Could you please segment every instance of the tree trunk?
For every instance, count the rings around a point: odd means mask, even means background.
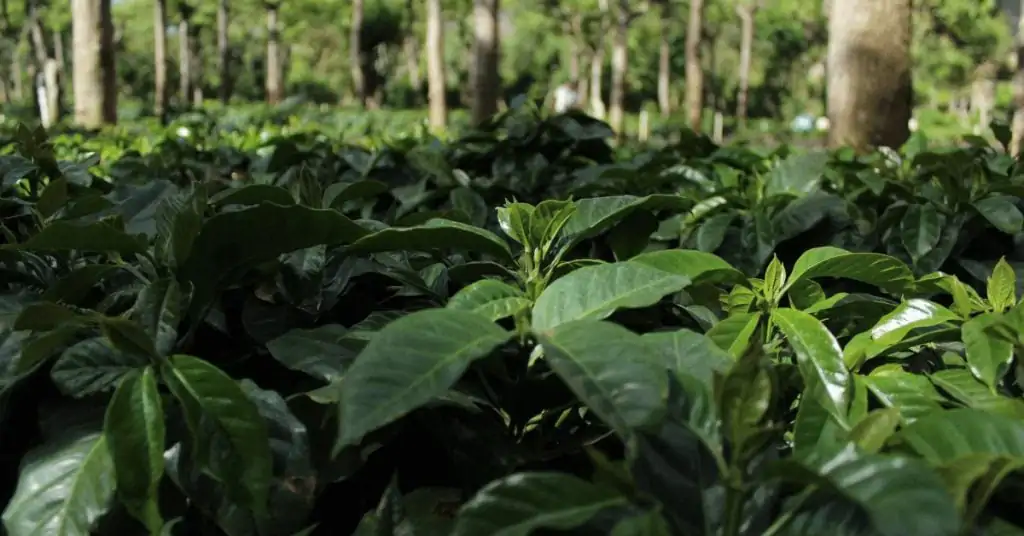
[[[225,105],[229,103],[231,96],[233,87],[230,69],[230,62],[229,25],[229,0],[219,0],[218,4],[217,19],[217,39],[218,67],[220,80],[219,93],[220,99]]]
[[[267,30],[268,34],[267,45],[266,72],[265,88],[267,103],[272,104],[278,104],[283,98],[283,78],[281,64],[281,56],[279,40],[278,13],[278,5],[268,3],[266,7],[267,11]]]
[[[609,99],[609,125],[619,138],[623,137],[623,131],[625,84],[628,65],[628,35],[629,23],[628,2],[624,0],[620,3],[616,18],[615,31],[613,39],[611,65],[611,85]]]
[[[59,79],[59,70],[55,60],[47,47],[42,24],[38,10],[38,4],[31,0],[27,2],[29,38],[35,57],[35,73],[42,73],[43,92],[38,97],[46,103],[42,108],[45,112],[45,116],[40,118],[45,128],[56,123],[60,117],[60,105],[61,101]]]
[[[415,15],[414,0],[407,0],[406,8],[409,16],[409,23],[407,28],[403,46],[410,87],[418,93],[421,90],[422,82],[419,64],[419,50],[418,41],[415,34]]]
[[[167,117],[169,94],[167,82],[168,75],[167,66],[167,50],[166,27],[167,23],[166,0],[154,0],[154,42],[155,94],[154,111],[155,115],[160,118],[161,123],[166,123]]]
[[[670,78],[671,60],[671,50],[669,36],[669,29],[672,22],[670,15],[670,2],[667,0],[662,0],[661,7],[660,30],[660,47],[658,81],[658,99],[660,112],[662,117],[666,118],[670,115],[671,111]]]
[[[192,28],[192,33],[189,37],[191,54],[192,65],[190,69],[190,85],[192,92],[191,96],[194,107],[198,108],[202,106],[204,98],[203,88],[204,66],[200,35],[202,26],[193,23]]]
[[[595,48],[591,64],[590,79],[590,106],[592,115],[603,120],[606,115],[606,108],[603,99],[603,73],[605,60],[604,39],[600,38]],[[605,30],[605,22],[609,11],[608,0],[599,0],[599,8],[602,17],[601,22],[601,29]]]
[[[1015,40],[1017,63],[1013,79],[1013,103],[1015,108],[1012,120],[1011,129],[1012,134],[1010,152],[1012,156],[1019,157],[1024,145],[1024,0],[1020,0],[1020,14]]]
[[[702,124],[704,74],[701,62],[701,54],[704,0],[691,0],[690,5],[685,48],[685,58],[686,62],[685,73],[687,120],[691,128],[696,131],[700,131]]]
[[[178,34],[179,54],[179,97],[180,105],[187,108],[190,102],[191,92],[191,83],[192,77],[191,73],[192,63],[191,56],[190,23],[191,9],[185,4],[181,4],[179,7],[181,19],[179,22]]]
[[[908,138],[912,103],[912,83],[910,67],[911,17],[911,0],[835,0],[831,9],[827,65],[828,79],[828,113],[830,121],[829,142],[832,147],[850,146],[859,151],[865,151],[874,146],[900,147]]]
[[[431,126],[437,128],[444,128],[447,123],[447,113],[445,71],[443,60],[444,41],[443,36],[443,20],[441,0],[427,0],[426,48],[427,56],[428,82],[429,117]]]
[[[474,28],[475,34],[473,76],[472,84],[474,95],[471,111],[473,123],[479,125],[497,113],[497,105],[500,82],[498,68],[500,40],[498,24],[499,0],[474,0]]]
[[[97,128],[104,124],[112,124],[116,122],[116,100],[117,94],[112,20],[111,15],[111,0],[72,0],[73,49],[73,85],[75,105],[75,122],[86,128]]]
[[[736,5],[736,11],[741,23],[741,40],[739,64],[736,115],[738,126],[741,131],[746,129],[748,102],[752,49],[755,29],[754,18],[756,6],[746,4]]]
[[[364,0],[352,0],[352,10],[351,25],[349,37],[349,61],[354,93],[361,106],[366,107],[368,99],[366,73],[364,68],[365,63],[361,40],[364,15]]]

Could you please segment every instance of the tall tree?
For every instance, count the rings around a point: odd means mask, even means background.
[[[178,1],[179,25],[177,37],[179,46],[179,98],[181,107],[187,107],[191,101],[193,76],[192,69],[193,65],[192,54],[192,41],[191,18],[195,11],[193,7],[183,0]]]
[[[827,65],[828,87],[828,114],[830,121],[829,143],[833,146],[850,146],[862,152],[873,146],[899,147],[908,139],[912,102],[911,56],[911,0],[834,0],[831,9]]]
[[[472,73],[473,83],[472,119],[475,124],[479,124],[496,114],[500,82],[498,68],[500,40],[498,21],[500,6],[499,0],[474,0],[474,28],[475,32],[474,61]]]
[[[619,137],[623,136],[624,103],[626,90],[625,85],[628,66],[628,38],[629,28],[633,19],[640,13],[631,11],[631,0],[619,0],[616,10],[614,32],[612,43],[611,72],[611,85],[609,97],[609,124]]]
[[[280,48],[279,7],[278,2],[265,2],[265,8],[267,13],[266,78],[265,83],[266,99],[269,104],[277,104],[283,99],[283,81],[282,56]]]
[[[668,117],[671,112],[671,60],[670,29],[672,24],[671,7],[671,0],[659,0],[660,7],[659,28],[659,61],[657,91],[659,107],[662,117]]]
[[[364,17],[364,0],[352,0],[352,8],[349,38],[349,60],[354,93],[361,106],[366,107],[368,103],[367,80],[367,74],[365,68],[364,53],[362,49],[362,36]]]
[[[105,124],[115,124],[117,115],[117,92],[113,36],[114,32],[111,15],[111,0],[72,0],[73,74],[73,87],[75,106],[75,122],[86,128],[97,128]]]
[[[1014,157],[1020,157],[1024,143],[1024,0],[1020,0],[1018,23],[1015,36],[1016,68],[1013,78],[1013,96],[1014,112],[1011,127],[1012,134],[1010,150]]]
[[[29,33],[31,47],[35,57],[35,73],[42,73],[42,95],[37,95],[40,107],[44,111],[44,115],[41,119],[44,127],[48,127],[56,123],[59,119],[61,103],[59,75],[60,67],[55,56],[51,53],[46,41],[40,8],[38,0],[26,0],[25,7],[27,18],[26,22]]]
[[[427,0],[426,27],[426,41],[425,45],[427,56],[428,84],[429,118],[431,126],[438,128],[444,128],[447,123],[447,107],[446,98],[447,94],[445,78],[444,56],[443,19],[441,0]]]
[[[154,45],[155,93],[154,112],[160,118],[161,122],[166,122],[169,97],[167,62],[167,39],[166,35],[167,17],[167,9],[166,0],[154,0]]]
[[[220,80],[219,95],[222,102],[226,104],[230,101],[232,90],[232,81],[230,65],[229,19],[229,0],[219,0],[217,12],[217,43],[218,65]]]
[[[739,128],[743,131],[746,127],[748,107],[749,83],[753,43],[755,35],[755,16],[760,0],[742,0],[734,7],[741,23],[741,40],[739,61],[736,116]]]
[[[608,0],[598,0],[599,11],[597,39],[591,59],[590,80],[590,106],[591,114],[601,119],[605,118],[606,110],[602,94],[603,82],[603,75],[605,59],[604,38],[608,29],[608,21],[609,7]]]
[[[410,86],[417,94],[421,89],[422,83],[419,62],[420,58],[419,49],[419,45],[415,30],[416,12],[414,0],[407,0],[406,6],[407,20],[405,35],[403,45],[404,53],[406,61],[406,68]]]
[[[703,27],[704,0],[690,0],[685,49],[685,74],[687,121],[691,128],[700,131],[703,107],[704,77],[701,58],[701,51]]]

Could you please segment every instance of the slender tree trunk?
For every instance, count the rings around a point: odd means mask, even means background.
[[[167,61],[167,46],[166,29],[167,23],[166,0],[154,0],[154,42],[155,94],[154,111],[155,115],[160,118],[161,123],[166,123],[169,97]]]
[[[752,49],[755,29],[754,18],[756,7],[748,4],[736,5],[736,11],[741,23],[741,39],[738,80],[736,117],[740,131],[745,130],[748,112],[749,80],[751,64]]]
[[[1010,152],[1013,157],[1020,157],[1024,143],[1024,0],[1021,0],[1017,31],[1015,38],[1017,64],[1013,79],[1013,96],[1014,112],[1011,127],[1012,134]]]
[[[412,89],[418,93],[422,87],[422,82],[419,61],[419,44],[415,34],[415,15],[414,0],[407,0],[406,8],[409,16],[409,23],[407,28],[403,46],[406,63],[406,69],[408,73],[409,83]]]
[[[362,29],[364,17],[364,0],[352,0],[352,8],[351,25],[349,37],[349,50],[350,56],[349,60],[354,93],[361,106],[366,107],[368,98],[366,73],[364,69],[365,63],[362,47]]]
[[[220,79],[219,93],[220,99],[225,105],[230,101],[233,87],[233,83],[230,66],[229,19],[229,0],[219,0],[218,4],[217,19],[217,37],[218,67]]]
[[[190,30],[190,26],[191,8],[185,4],[181,4],[179,7],[181,17],[178,30],[179,58],[179,99],[182,107],[188,107],[190,102],[191,94],[192,68]]]
[[[603,120],[606,115],[606,110],[602,95],[605,54],[602,45],[598,44],[591,61],[590,70],[590,107],[592,115]]]
[[[266,75],[265,86],[267,103],[272,104],[277,104],[283,99],[283,80],[279,39],[278,14],[278,5],[267,3],[267,27],[268,37],[267,44]]]
[[[829,142],[833,147],[851,146],[859,151],[866,151],[872,146],[900,147],[908,138],[912,101],[912,81],[910,68],[911,16],[911,0],[834,0],[829,29],[828,62],[828,113],[830,121]]]
[[[628,34],[629,24],[628,1],[624,0],[620,3],[616,18],[615,31],[613,39],[611,65],[611,85],[609,99],[609,124],[618,137],[622,138],[623,134],[625,83],[628,65]]]
[[[72,0],[73,47],[74,52],[73,61],[74,69],[73,84],[75,103],[75,122],[86,128],[97,128],[103,125],[116,123],[116,79],[112,21],[110,0]]]
[[[203,56],[200,35],[202,28],[199,24],[192,24],[192,34],[189,38],[191,45],[190,44],[192,65],[190,71],[191,80],[190,85],[192,92],[191,96],[194,107],[198,108],[202,106],[204,98],[204,69]]]
[[[701,131],[702,121],[704,82],[704,75],[701,60],[704,0],[691,0],[687,29],[685,49],[685,58],[686,62],[685,73],[687,121],[691,128],[696,131]]]
[[[428,84],[429,116],[431,126],[437,128],[444,128],[447,123],[447,113],[445,71],[443,60],[444,41],[443,36],[443,18],[441,0],[427,0],[426,48],[427,56]]]
[[[658,98],[660,113],[663,118],[667,118],[671,112],[671,99],[670,90],[671,50],[669,36],[669,29],[672,23],[670,13],[670,2],[667,0],[662,0],[661,6],[660,29],[660,47],[658,81]]]
[[[42,108],[44,115],[41,119],[42,124],[47,128],[57,122],[60,117],[60,102],[59,69],[46,43],[44,30],[38,9],[38,5],[35,0],[30,0],[26,3],[27,21],[31,43],[35,58],[35,73],[42,73],[43,93],[38,96],[45,104]]]
[[[474,94],[472,105],[472,119],[475,124],[481,124],[497,112],[498,95],[500,82],[498,68],[500,40],[498,24],[498,15],[500,8],[500,0],[474,0],[474,28],[475,32],[474,61],[472,73],[473,79],[472,85]]]

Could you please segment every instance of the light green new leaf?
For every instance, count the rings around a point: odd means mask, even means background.
[[[793,267],[786,286],[787,290],[800,280],[824,277],[847,278],[873,285],[885,290],[897,293],[914,281],[913,273],[902,261],[886,255],[873,253],[852,253],[840,248],[825,246],[811,249],[802,254]]]
[[[215,366],[201,359],[185,355],[174,355],[164,369],[163,377],[174,396],[179,400],[195,446],[197,459],[214,475],[223,482],[229,495],[255,512],[265,511],[272,476],[271,453],[267,426],[257,407],[246,395],[237,382]]]
[[[1012,307],[1016,304],[1016,276],[1012,267],[1006,262],[1005,258],[1001,258],[994,268],[992,274],[987,281],[987,298],[990,305],[998,312],[1002,312]]]
[[[799,368],[809,391],[823,397],[822,404],[841,426],[847,427],[852,387],[852,379],[844,363],[841,349],[835,338],[821,322],[809,314],[791,308],[780,308],[772,312],[772,319],[783,333],[794,351]]]
[[[668,386],[666,368],[662,358],[638,335],[616,324],[592,320],[581,320],[563,324],[551,331],[536,332],[549,365],[584,404],[622,437],[628,437],[634,429],[650,423],[662,415],[665,408]]]
[[[334,385],[340,394],[341,432],[335,445],[335,450],[357,443],[367,434],[395,420],[448,391],[455,382],[460,379],[472,361],[487,355],[495,348],[509,339],[512,334],[485,318],[472,312],[449,309],[427,309],[404,316],[390,323],[374,336],[342,379]]]
[[[496,279],[482,279],[462,289],[453,296],[445,306],[449,309],[455,309],[473,312],[494,321],[514,315],[530,307],[530,302],[519,289]]]
[[[114,467],[105,438],[99,433],[92,433],[62,442],[46,444],[29,453],[21,468],[16,491],[3,513],[3,522],[8,536],[90,536],[93,526],[109,510],[115,490],[115,476]]]
[[[715,324],[705,335],[717,345],[736,359],[744,353],[752,342],[752,337],[762,318],[762,313],[743,313],[733,314]]]
[[[583,267],[556,280],[541,293],[532,309],[532,324],[535,330],[548,330],[570,321],[585,319],[599,320],[610,315],[619,308],[634,308],[652,305],[668,294],[681,290],[691,283],[689,278],[630,261]]]
[[[968,367],[975,376],[989,387],[995,389],[998,383],[1008,370],[1013,360],[1013,344],[988,332],[987,328],[994,325],[999,321],[999,317],[992,313],[984,313],[973,318],[963,324],[961,334],[966,353]]]
[[[850,432],[850,438],[862,451],[870,453],[876,453],[880,451],[887,441],[895,432],[900,423],[900,412],[894,408],[884,408],[872,411],[856,424]]]
[[[162,404],[154,372],[150,366],[141,373],[134,372],[124,377],[108,405],[104,422],[104,435],[114,462],[118,494],[130,513],[145,525],[151,534],[158,534],[163,525],[158,499],[158,487],[164,473],[165,425]]]
[[[483,252],[508,261],[513,259],[508,244],[496,235],[485,229],[446,219],[434,218],[422,224],[411,227],[394,227],[383,229],[360,238],[348,247],[349,253],[369,253],[389,251],[429,251],[449,248]]]
[[[502,231],[516,242],[534,249],[540,245],[532,243],[530,224],[531,215],[534,210],[534,206],[524,203],[513,202],[497,208],[497,218]]]
[[[715,283],[742,285],[748,285],[746,276],[741,272],[719,257],[713,254],[694,250],[669,249],[645,253],[632,258],[629,262],[644,264],[674,274],[689,278],[694,284]]]
[[[605,509],[628,505],[628,500],[616,490],[595,485],[570,474],[569,473],[518,473],[490,483],[482,489],[460,509],[453,536],[528,536],[538,529],[568,530],[578,527]]]
[[[145,330],[152,339],[155,350],[159,356],[165,356],[172,353],[177,342],[178,328],[182,318],[183,296],[180,288],[177,282],[170,278],[164,278],[153,281],[141,291],[132,312],[132,316]]]

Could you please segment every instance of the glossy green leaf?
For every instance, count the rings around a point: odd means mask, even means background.
[[[928,254],[938,244],[942,229],[942,219],[937,209],[932,204],[917,204],[909,206],[900,224],[900,230],[902,243],[914,261]]]
[[[123,352],[114,348],[106,338],[96,337],[75,343],[64,351],[51,370],[51,376],[58,387],[64,394],[78,398],[114,389],[123,376],[134,370],[143,368],[148,365],[147,359],[143,356]]]
[[[155,352],[162,357],[172,353],[177,343],[179,325],[182,320],[182,313],[184,298],[177,282],[169,278],[154,280],[142,290],[134,307],[132,316],[144,329],[153,342]]]
[[[769,197],[784,194],[798,196],[807,194],[817,189],[825,171],[829,157],[825,152],[815,151],[817,152],[799,153],[793,154],[774,167],[765,179],[764,194]]]
[[[850,439],[862,450],[869,453],[878,453],[888,440],[895,432],[900,423],[900,412],[894,408],[884,408],[875,410],[866,415],[864,419],[858,422],[850,432]]]
[[[335,450],[357,443],[367,434],[401,417],[446,392],[459,379],[473,361],[485,356],[510,338],[511,334],[487,319],[472,312],[449,309],[427,309],[404,316],[387,325],[370,341],[338,384],[341,409],[341,433],[335,445]]]
[[[305,373],[326,382],[338,380],[351,365],[366,343],[354,337],[348,329],[336,324],[328,324],[314,329],[294,329],[268,342],[267,348],[273,357],[287,368]]]
[[[144,371],[131,373],[123,378],[108,405],[104,422],[104,436],[114,463],[118,495],[130,513],[145,525],[152,535],[158,533],[163,525],[158,499],[158,487],[164,472],[165,427],[163,408],[153,368],[147,367]]]
[[[805,278],[810,279],[828,277],[852,279],[876,286],[884,290],[898,293],[906,286],[912,283],[914,279],[911,270],[904,263],[890,256],[873,253],[852,253],[840,248],[825,246],[811,249],[802,254],[793,266],[787,285],[787,290],[797,281]]]
[[[457,249],[482,252],[504,260],[512,260],[512,254],[507,244],[500,238],[487,230],[451,220],[434,218],[420,225],[409,227],[391,227],[366,235],[350,245],[347,250],[352,253],[367,253],[404,250],[411,251],[429,251],[441,249]]]
[[[616,490],[597,486],[570,474],[558,473],[518,473],[490,483],[482,489],[460,509],[453,536],[528,536],[538,529],[572,529],[578,527],[606,509],[628,505],[628,500]]]
[[[985,219],[989,221],[995,228],[1005,233],[1012,234],[1020,233],[1024,225],[1024,216],[1014,203],[1013,198],[1005,197],[988,197],[971,203]]]
[[[622,221],[636,210],[652,210],[673,208],[679,210],[685,210],[692,203],[679,196],[657,194],[644,197],[629,195],[612,196],[581,199],[575,202],[576,210],[563,227],[561,236],[566,237],[568,248],[585,239],[600,235]]]
[[[680,329],[673,331],[655,332],[642,335],[642,340],[649,348],[660,353],[669,369],[674,371],[688,374],[709,384],[715,372],[725,373],[733,362],[732,357],[705,335],[686,329]]]
[[[652,305],[668,294],[681,290],[690,284],[690,279],[631,261],[583,267],[554,281],[538,297],[532,311],[532,324],[535,330],[548,330],[570,321],[586,319],[598,320],[607,317],[620,308],[636,308]]]
[[[743,354],[753,342],[751,338],[762,318],[762,313],[741,313],[730,315],[716,324],[707,332],[706,336],[735,358]]]
[[[199,462],[225,485],[229,495],[237,501],[257,512],[266,508],[272,471],[268,429],[256,406],[245,394],[237,382],[213,365],[201,359],[185,355],[176,355],[171,357],[163,373],[164,380],[181,405]]]
[[[530,224],[531,219],[531,215],[534,210],[534,206],[524,203],[513,202],[497,208],[497,218],[501,228],[504,233],[515,241],[525,246],[529,246],[533,249],[541,245],[533,243]]]
[[[494,321],[514,315],[529,308],[531,303],[520,290],[504,282],[494,279],[482,279],[462,289],[453,296],[446,305],[447,308],[474,312]]]
[[[802,375],[809,390],[821,397],[822,404],[840,425],[847,426],[852,387],[852,379],[844,364],[842,352],[836,339],[821,322],[809,314],[791,308],[780,308],[772,312],[772,319],[785,336],[793,350]]]
[[[645,253],[632,258],[630,262],[642,264],[674,274],[689,278],[694,284],[715,283],[746,285],[746,278],[741,272],[719,257],[703,251],[670,249]]]
[[[868,376],[858,376],[857,380],[864,383],[873,396],[880,401],[883,406],[898,410],[903,420],[909,422],[935,411],[940,411],[942,398],[926,377],[901,371],[875,370]]]
[[[666,372],[660,358],[641,337],[618,325],[597,320],[581,320],[563,324],[552,330],[537,333],[549,365],[584,404],[622,437],[628,437],[632,430],[652,422],[663,414],[667,389]]]
[[[9,536],[90,536],[95,525],[111,506],[115,488],[115,470],[105,437],[99,433],[90,433],[65,440],[46,444],[28,453],[21,467],[16,490],[3,513],[3,524]]]
[[[931,374],[929,378],[938,388],[947,393],[954,399],[967,406],[972,408],[985,410],[1011,417],[1024,418],[1024,400],[1017,398],[1011,398],[992,391],[989,387],[977,380],[970,371],[963,369],[944,369]]]
[[[1014,358],[1013,344],[988,332],[987,328],[996,324],[999,319],[995,314],[987,313],[976,316],[962,325],[962,339],[965,347],[968,367],[977,378],[991,388],[995,389],[1001,379],[1009,369]]]
[[[1005,258],[1001,258],[994,268],[992,274],[987,281],[987,298],[990,305],[998,312],[1002,312],[1016,305],[1016,276],[1012,267],[1006,262]]]

